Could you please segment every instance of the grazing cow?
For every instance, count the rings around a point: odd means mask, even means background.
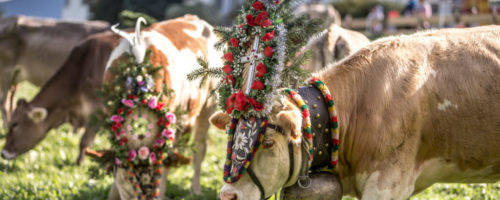
[[[21,16],[0,19],[0,74],[2,74],[0,84],[0,109],[3,117],[4,127],[7,127],[8,118],[12,108],[12,102],[15,92],[15,85],[19,82],[24,81],[28,81],[35,85],[40,86],[46,82],[57,70],[63,63],[68,56],[72,48],[85,39],[89,35],[107,30],[109,26],[106,22],[92,21],[83,23],[59,21],[48,19],[43,19]],[[9,112],[5,108],[6,101],[10,102]],[[11,87],[10,101],[8,101],[7,95]]]
[[[2,157],[12,159],[34,147],[46,134],[51,129],[68,120],[78,122],[78,125],[86,125],[90,114],[102,105],[100,100],[95,96],[95,92],[101,88],[103,80],[109,81],[112,77],[108,74],[104,75],[105,69],[115,64],[122,58],[122,54],[129,51],[130,43],[115,34],[109,32],[93,36],[73,50],[67,61],[50,81],[43,86],[39,94],[29,103],[24,100],[20,100],[11,120],[6,144],[2,152]],[[172,110],[178,108],[189,111],[186,115],[178,117],[184,132],[193,131],[196,151],[194,157],[195,174],[193,180],[192,188],[194,193],[201,193],[201,187],[199,182],[202,160],[206,150],[206,140],[209,123],[206,119],[211,115],[214,109],[214,103],[209,101],[208,93],[214,82],[207,82],[207,87],[200,89],[198,83],[187,81],[186,75],[199,66],[196,59],[202,56],[215,66],[221,65],[220,56],[213,47],[217,39],[212,28],[209,24],[195,16],[187,15],[186,16],[154,24],[150,27],[141,31],[140,40],[144,47],[152,51],[151,63],[156,66],[161,65],[165,68],[159,72],[163,78],[156,80],[156,87],[162,88],[163,84],[174,91],[169,102]],[[81,141],[78,163],[82,162],[85,148],[91,145],[96,131],[92,128],[87,128]]]
[[[370,43],[369,39],[361,33],[343,28],[336,24],[332,24],[329,29],[327,29],[326,33],[317,38],[312,38],[304,48],[306,50],[312,50],[312,56],[309,60],[302,68],[307,70],[311,72],[316,72],[328,65],[336,62],[348,56]]]
[[[495,182],[500,180],[500,111],[500,26],[486,26],[477,28],[440,30],[419,33],[409,36],[390,37],[373,42],[341,62],[316,74],[330,90],[337,109],[340,132],[339,160],[335,171],[340,177],[344,194],[354,195],[361,199],[406,199],[437,182]],[[283,97],[280,101],[275,101],[273,111],[269,116],[270,121],[283,129],[266,129],[264,145],[254,156],[250,167],[264,188],[264,196],[269,196],[282,187],[289,186],[297,182],[301,160],[300,140],[293,136],[301,136],[302,114],[292,99]],[[221,199],[259,199],[261,192],[247,173],[236,183],[224,185],[221,190]],[[231,120],[228,114],[218,112],[211,117],[211,123],[223,129]],[[291,159],[287,143],[294,140],[292,154],[295,161],[290,181],[287,182]],[[309,105],[313,117],[313,106]],[[328,158],[323,164],[328,165]]]

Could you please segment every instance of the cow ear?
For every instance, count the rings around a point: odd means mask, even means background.
[[[29,118],[35,123],[38,123],[42,121],[46,118],[47,114],[47,110],[45,108],[41,107],[34,107],[28,114]]]
[[[229,124],[231,120],[231,118],[228,114],[221,111],[219,111],[215,113],[209,118],[210,123],[216,127],[221,130],[225,130],[227,124]]]
[[[282,111],[277,114],[277,119],[279,124],[286,130],[290,130],[292,132],[289,136],[289,138],[292,142],[296,143],[300,143],[301,142],[302,134],[301,129],[302,121],[302,117],[299,111],[295,110],[289,110],[285,111]]]

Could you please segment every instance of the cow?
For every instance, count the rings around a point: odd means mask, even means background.
[[[421,32],[408,36],[391,37],[380,39],[361,49],[341,62],[315,74],[330,90],[338,115],[340,145],[338,154],[339,159],[334,171],[339,176],[344,195],[352,195],[362,199],[406,199],[437,182],[458,182],[462,183],[495,182],[500,180],[500,125],[500,32],[500,25],[463,29],[450,29]],[[269,116],[269,124],[276,124],[273,129],[269,126],[265,133],[263,145],[258,149],[249,167],[254,173],[254,178],[261,181],[262,193],[247,172],[238,182],[222,186],[220,196],[222,200],[252,200],[270,196],[280,188],[293,185],[297,180],[302,160],[300,147],[303,116],[293,98],[283,96],[275,100],[273,109]],[[231,119],[227,113],[219,112],[210,117],[211,124],[224,130]],[[295,163],[290,170],[291,157]],[[292,148],[287,147],[290,140]]]
[[[341,27],[341,18],[339,14],[332,5],[326,4],[312,3],[314,4],[303,4],[295,9],[295,14],[298,16],[305,16],[311,19],[320,19],[324,20],[323,27],[326,29],[317,37],[311,38],[301,52],[312,51],[312,57],[301,67],[310,72],[316,72],[322,69],[329,64],[336,62],[346,57],[369,43],[369,39],[361,33],[351,30],[346,29]]]
[[[80,154],[76,163],[82,163],[85,149],[91,145],[95,134],[95,128],[90,128],[88,123],[90,114],[103,107],[101,101],[95,94],[102,86],[103,81],[109,81],[113,78],[105,71],[121,61],[124,53],[130,52],[130,42],[111,32],[107,32],[92,36],[72,51],[70,56],[56,74],[43,87],[33,100],[29,103],[22,99],[18,101],[18,107],[14,112],[10,123],[6,143],[2,151],[2,158],[13,159],[34,147],[47,133],[51,129],[67,121],[75,121],[77,125],[87,126],[80,144]],[[178,108],[188,111],[186,115],[178,117],[181,131],[194,133],[194,142],[196,150],[193,159],[195,173],[193,178],[192,191],[197,194],[201,193],[200,178],[201,165],[206,149],[206,142],[208,129],[210,125],[207,120],[214,110],[214,103],[208,97],[209,91],[214,85],[213,81],[207,81],[201,90],[198,82],[187,82],[186,75],[194,69],[198,67],[197,58],[204,57],[212,66],[220,65],[220,54],[213,47],[217,39],[212,26],[195,16],[191,15],[186,15],[178,18],[154,24],[140,32],[140,40],[146,49],[153,51],[150,60],[153,65],[165,67],[160,73],[164,79],[156,79],[156,86],[161,87],[165,85],[174,91],[169,101],[171,110]]]
[[[311,50],[312,56],[302,67],[302,68],[311,72],[317,72],[330,64],[337,62],[360,49],[370,43],[369,39],[364,35],[356,31],[346,29],[336,24],[332,24],[323,34],[316,38],[309,40],[303,51]]]
[[[12,102],[16,89],[16,83],[23,81],[28,81],[36,86],[40,86],[46,82],[57,70],[63,63],[71,51],[71,49],[81,42],[89,35],[107,30],[109,27],[108,23],[99,21],[91,21],[83,23],[45,19],[23,16],[17,16],[1,19],[0,20],[0,74],[2,74],[0,85],[0,108],[3,119],[4,127],[7,127],[7,123],[13,107]],[[6,102],[10,102],[9,111],[5,107]],[[7,97],[10,89],[10,99]]]

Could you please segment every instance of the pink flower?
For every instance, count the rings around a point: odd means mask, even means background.
[[[153,152],[151,152],[150,155],[151,162],[154,163],[156,162],[156,154]]]
[[[135,150],[131,149],[128,154],[128,160],[130,161],[134,161],[136,159],[137,153],[136,154]]]
[[[122,117],[118,115],[112,115],[110,119],[112,122],[122,122],[123,121],[123,117]]]
[[[163,136],[171,140],[174,140],[175,138],[175,133],[170,129],[164,129],[162,132],[162,136]]]
[[[148,102],[148,107],[152,108],[150,109],[155,109],[157,105],[157,98],[153,96],[153,97],[150,98]]]
[[[165,114],[165,118],[171,123],[169,124],[174,124],[176,121],[176,117],[173,113],[169,112]]]
[[[125,132],[126,131],[122,130],[120,131],[116,131],[115,133],[115,137],[118,139],[120,139],[123,134],[124,136]]]
[[[121,160],[115,157],[115,165],[120,166],[122,165],[122,162],[120,161]]]
[[[163,139],[156,139],[155,142],[155,146],[160,147],[164,144],[165,140]]]
[[[123,99],[121,100],[122,104],[123,104],[127,106],[132,108],[134,105],[133,101],[128,99]]]
[[[147,159],[149,155],[150,151],[149,151],[148,147],[142,146],[144,147],[139,148],[138,152],[139,156],[140,159],[143,160]]]

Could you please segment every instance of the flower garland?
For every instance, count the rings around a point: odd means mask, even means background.
[[[277,15],[274,12],[279,1],[274,1],[271,4],[269,0],[263,2],[257,0],[251,3],[251,8],[244,9],[239,18],[237,25],[233,27],[234,32],[230,35],[229,44],[225,50],[223,72],[226,74],[222,85],[219,90],[219,96],[222,109],[235,118],[239,118],[243,113],[246,116],[263,116],[271,111],[271,101],[281,81],[280,74],[284,66],[285,54],[286,30],[282,23],[283,20]],[[245,84],[243,74],[245,63],[255,59],[256,70],[255,74],[255,78],[251,84],[251,89],[249,94],[243,93],[242,89]],[[260,41],[257,51],[250,55],[245,55],[247,49],[252,48],[252,44],[257,37]]]
[[[127,170],[128,179],[132,183],[135,193],[139,199],[157,199],[159,194],[159,186],[161,179],[162,167],[162,163],[167,154],[172,148],[175,137],[174,131],[168,127],[176,123],[176,116],[172,113],[168,111],[165,103],[160,101],[163,94],[168,94],[170,91],[157,92],[154,88],[154,80],[158,75],[158,70],[164,68],[160,66],[155,67],[149,61],[149,57],[152,51],[148,51],[144,62],[139,64],[135,64],[134,57],[126,54],[127,62],[121,62],[109,69],[114,76],[114,81],[110,84],[105,84],[103,90],[100,92],[104,94],[107,109],[113,114],[106,122],[111,131],[110,138],[112,148],[115,152],[115,165],[123,168]],[[136,170],[143,168],[152,168],[154,172],[150,184],[141,183],[137,174]],[[144,145],[136,149],[130,147],[129,143],[137,144],[147,139],[155,142],[152,149]],[[153,188],[152,192],[148,194],[144,193],[147,188]]]

